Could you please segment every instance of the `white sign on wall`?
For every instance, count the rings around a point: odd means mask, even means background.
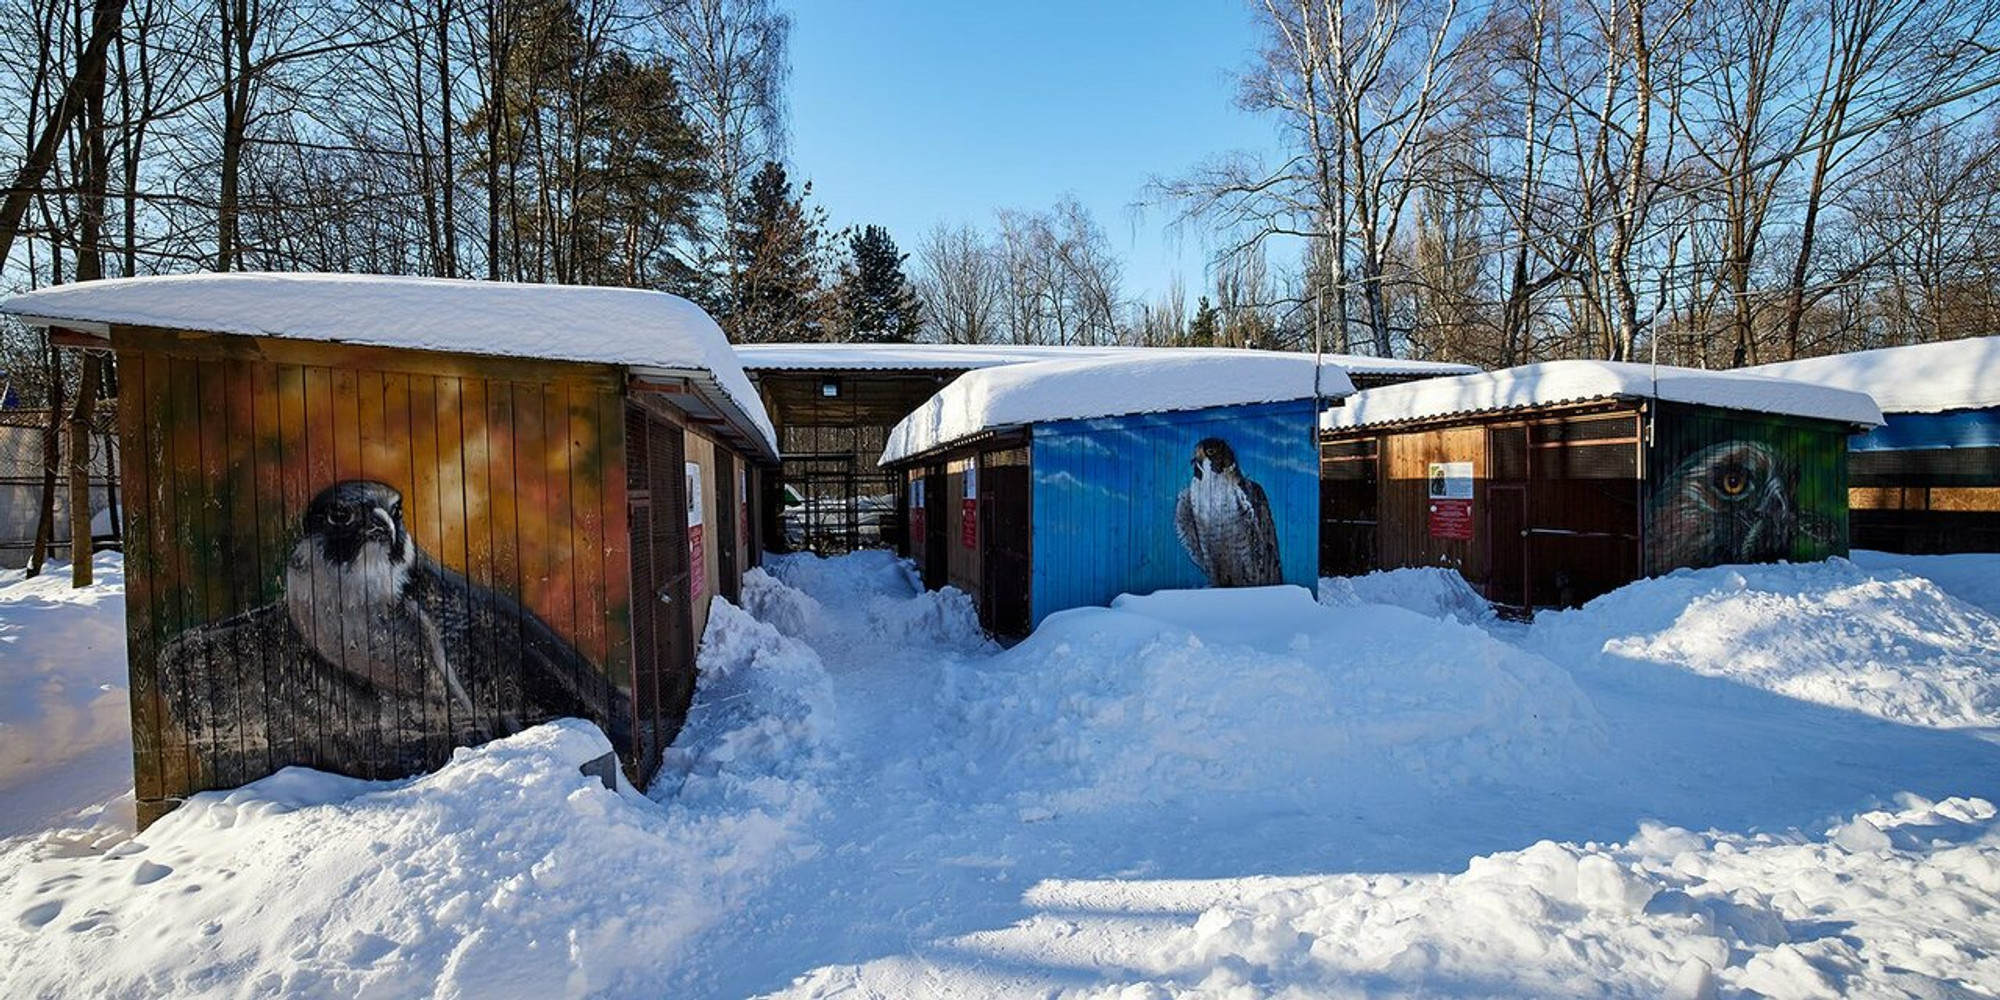
[[[701,466],[695,462],[684,463],[686,483],[687,524],[691,527],[703,525],[702,508],[702,473]]]
[[[1471,500],[1474,495],[1474,462],[1434,462],[1429,464],[1428,495],[1430,499]]]
[[[976,463],[968,463],[963,473],[963,492],[962,499],[969,500],[978,500],[977,482],[978,478],[978,467]]]

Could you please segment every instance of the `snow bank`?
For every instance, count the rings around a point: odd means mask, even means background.
[[[1744,371],[1762,375],[1792,379],[1867,393],[1888,413],[1930,413],[1955,409],[2000,406],[2000,337],[1976,337],[1942,342],[1893,347],[1757,366]]]
[[[1021,782],[1018,801],[1035,816],[1233,792],[1309,801],[1344,797],[1362,788],[1531,782],[1541,770],[1597,751],[1603,737],[1595,711],[1562,670],[1472,628],[1382,606],[1322,607],[1301,587],[1165,591],[1052,615],[1028,640],[982,664],[950,668],[946,707],[964,718],[974,744],[967,758],[1007,760],[1007,771],[990,780]]]
[[[18,295],[0,305],[0,311],[28,320],[101,326],[115,324],[453,352],[700,371],[712,374],[723,393],[776,451],[776,438],[760,400],[720,327],[698,305],[680,297],[648,290],[355,274],[244,272],[141,277],[67,284]]]
[[[1898,570],[1928,579],[1953,596],[2000,616],[2000,553],[1963,553],[1932,555],[1913,555],[1856,549],[1849,556],[1854,564],[1868,570]]]
[[[1615,682],[1693,689],[1670,674],[1644,669],[1659,666],[1921,727],[2000,726],[2000,619],[1953,597],[1928,580],[1891,569],[1867,570],[1841,558],[1813,564],[1738,566],[1683,571],[1626,586],[1576,609],[1539,614],[1529,632],[1527,646],[1575,669],[1596,671]],[[1710,686],[1703,697],[1727,697],[1727,688]]]
[[[111,747],[125,785],[130,783],[130,724],[125,638],[123,565],[117,554],[103,554],[93,564],[94,586],[72,590],[68,566],[51,564],[41,576],[28,580],[20,570],[0,572],[0,790],[35,781],[64,780],[57,775],[78,758]]]
[[[1360,392],[1321,416],[1321,427],[1335,429],[1611,398],[1651,398],[1741,410],[1824,419],[1871,427],[1884,423],[1873,399],[1861,392],[1759,375],[1618,362],[1567,360],[1516,367],[1488,373],[1404,383]]]
[[[1104,952],[1108,937],[1122,936],[1124,976],[1072,995],[1109,998],[1405,996],[1711,998],[1721,995],[1827,999],[1849,995],[1927,997],[1985,995],[2000,977],[2000,958],[1989,946],[2000,933],[2000,830],[1992,803],[1980,799],[1910,800],[1902,808],[1859,815],[1824,837],[1691,831],[1648,824],[1622,845],[1539,843],[1524,850],[1476,857],[1461,874],[1364,875],[1157,887],[1143,906],[1131,904],[1148,886],[1129,883],[1044,882],[1027,893],[1027,902],[1064,912],[957,942],[961,948],[991,956],[1022,955],[1056,966]],[[1090,915],[1117,908],[1178,912],[1193,899],[1196,913],[1134,943],[1132,929]],[[1218,893],[1232,898],[1212,905],[1198,900]]]
[[[1385,604],[1403,608],[1431,618],[1450,618],[1470,623],[1492,620],[1495,616],[1494,608],[1456,570],[1434,567],[1417,567],[1378,571],[1359,576],[1320,578],[1318,595],[1320,603],[1328,606],[1345,607],[1367,604]]]
[[[815,785],[831,695],[817,655],[724,602],[715,603],[701,649],[702,689],[652,802],[625,786],[613,791],[577,768],[611,749],[596,727],[569,719],[459,753],[434,774],[400,782],[365,782],[294,768],[231,792],[200,794],[136,839],[108,850],[85,849],[53,836],[0,855],[0,995],[565,997],[664,994],[670,973],[694,951],[694,942],[792,861],[816,850],[804,831],[819,802]]]
[[[1227,349],[1154,349],[1140,355],[1039,362],[983,369],[961,375],[893,428],[880,461],[888,463],[942,447],[984,432],[1043,421],[1190,410],[1314,398],[1314,361],[1310,355]],[[1344,370],[1331,362],[1321,368],[1320,394],[1340,398],[1355,391]]]

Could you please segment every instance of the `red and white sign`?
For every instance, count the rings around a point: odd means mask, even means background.
[[[689,553],[689,588],[691,600],[699,601],[705,591],[705,566],[702,486],[703,482],[701,466],[695,462],[685,462],[684,466],[686,482],[686,516],[688,527]]]
[[[1435,539],[1458,540],[1471,540],[1473,536],[1472,500],[1432,499],[1429,503],[1429,535]]]
[[[925,542],[926,526],[925,513],[924,480],[918,479],[911,482],[909,489],[910,503],[910,529],[912,552],[922,553]]]
[[[962,547],[969,549],[976,549],[978,536],[977,521],[978,517],[977,484],[978,466],[972,463],[964,470],[961,506],[961,537]]]

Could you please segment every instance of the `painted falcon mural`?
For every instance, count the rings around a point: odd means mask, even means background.
[[[1175,529],[1190,558],[1213,586],[1226,587],[1275,585],[1283,582],[1275,524],[1264,488],[1243,474],[1233,448],[1222,438],[1205,438],[1196,445],[1191,459],[1192,481],[1179,493],[1175,515]]]

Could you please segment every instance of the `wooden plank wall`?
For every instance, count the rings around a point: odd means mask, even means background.
[[[981,557],[975,530],[975,547],[964,546],[965,517],[963,508],[968,470],[975,468],[978,458],[974,455],[946,462],[945,491],[947,582],[978,600],[982,584]]]
[[[1380,442],[1376,542],[1381,567],[1442,566],[1456,569],[1477,587],[1486,586],[1491,558],[1482,520],[1488,507],[1487,489],[1491,473],[1486,444],[1486,429],[1479,425],[1388,434]],[[1430,537],[1428,473],[1432,462],[1472,462],[1474,466],[1474,538],[1469,541]]]
[[[113,336],[124,381],[119,412],[128,519],[128,609],[136,790],[146,822],[194,791],[233,786],[294,763],[373,779],[407,773],[413,756],[382,733],[421,733],[417,764],[442,765],[453,746],[491,729],[494,719],[538,723],[518,672],[489,672],[467,692],[478,713],[433,711],[435,701],[398,701],[383,710],[391,721],[363,718],[361,704],[286,673],[276,646],[242,638],[281,620],[285,567],[302,535],[302,515],[316,494],[343,480],[373,480],[400,493],[407,536],[431,559],[530,613],[604,675],[629,680],[629,568],[625,524],[620,387],[609,370],[285,342],[120,330]],[[515,611],[504,635],[472,629],[467,656],[519,648],[532,626]],[[162,651],[179,638],[174,655],[196,649],[206,666],[195,675],[161,668]],[[326,711],[299,712],[301,699]]]

